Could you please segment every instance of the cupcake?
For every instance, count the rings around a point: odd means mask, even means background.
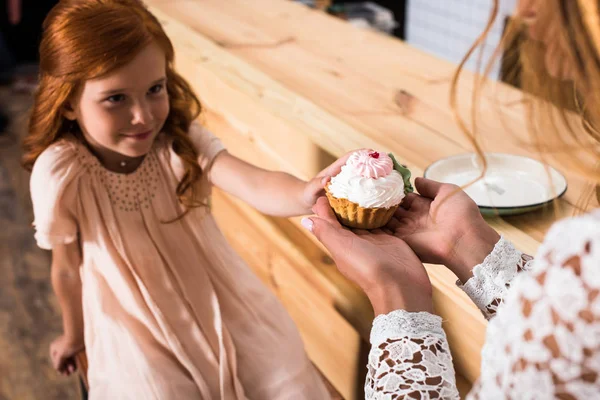
[[[360,150],[353,153],[342,168],[340,173],[331,179],[330,183],[325,188],[329,202],[340,222],[347,227],[365,229],[374,229],[379,228],[387,224],[408,192],[414,191],[410,182],[410,171],[405,167],[399,164],[392,155],[370,150]]]

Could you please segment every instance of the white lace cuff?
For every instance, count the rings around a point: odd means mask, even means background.
[[[487,319],[491,318],[507,292],[510,286],[511,281],[515,278],[520,271],[529,269],[531,258],[525,255],[515,248],[511,242],[501,237],[490,254],[485,259],[482,264],[475,266],[472,271],[473,275],[463,286],[459,280],[456,284],[469,296],[482,312]]]
[[[404,310],[396,310],[386,314],[379,315],[375,318],[371,332],[370,339],[372,346],[378,346],[382,343],[390,339],[403,338],[407,337],[412,338],[421,338],[425,336],[434,336],[445,339],[445,333],[442,327],[442,320],[439,316],[425,312],[408,312]]]
[[[413,313],[402,310],[397,310],[385,315],[380,315],[374,321],[371,336],[372,347],[369,355],[368,372],[365,384],[365,400],[416,399],[433,399],[458,400],[459,396],[457,391],[452,360],[445,333],[442,328],[442,319],[438,316],[424,312]]]

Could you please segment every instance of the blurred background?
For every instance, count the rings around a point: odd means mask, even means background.
[[[406,41],[410,45],[455,63],[459,63],[477,36],[483,31],[489,18],[491,1],[487,0],[386,0],[371,2],[357,1],[297,0],[306,5],[324,10],[340,17],[359,27],[374,29]],[[497,18],[483,48],[482,59],[484,67],[498,46],[508,18],[516,6],[516,0],[505,0],[500,2],[499,18]],[[505,81],[509,77],[501,75],[501,59],[498,59],[491,71],[491,76]],[[477,67],[477,58],[471,58],[465,66],[474,71]]]

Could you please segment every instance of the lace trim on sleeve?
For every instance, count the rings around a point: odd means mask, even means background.
[[[445,333],[442,328],[442,321],[440,317],[425,312],[411,313],[400,309],[387,314],[378,316],[374,321],[371,336],[372,349],[369,355],[368,372],[365,388],[365,399],[392,399],[415,398],[442,399],[459,399],[451,357]]]
[[[463,285],[458,280],[457,285],[469,296],[482,312],[486,319],[493,317],[507,292],[513,279],[522,271],[531,269],[533,258],[517,250],[511,242],[501,237],[491,253],[486,257],[482,264],[475,266],[473,270],[473,277]]]

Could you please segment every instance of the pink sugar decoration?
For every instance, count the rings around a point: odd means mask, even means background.
[[[351,155],[346,164],[351,167],[356,175],[362,176],[366,178],[370,178],[375,179],[387,176],[393,171],[393,162],[387,154],[378,152],[373,150],[359,150]]]

